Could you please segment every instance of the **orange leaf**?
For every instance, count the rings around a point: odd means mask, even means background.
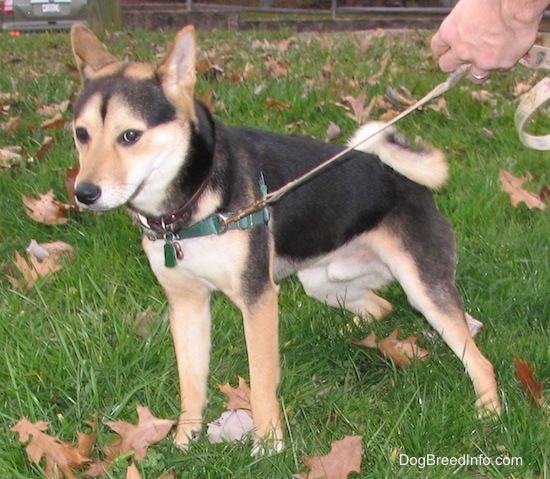
[[[512,205],[516,208],[519,203],[524,202],[529,209],[537,208],[541,209],[545,209],[546,207],[540,196],[532,192],[523,189],[523,185],[527,180],[527,178],[521,177],[516,177],[504,169],[500,169],[499,178],[501,182],[501,190],[509,194]]]
[[[227,409],[234,410],[243,409],[251,412],[250,395],[250,388],[246,382],[242,377],[239,377],[239,384],[237,388],[233,388],[232,386],[228,384],[220,385],[218,386],[221,392],[227,396],[229,400],[227,404]]]
[[[138,419],[137,426],[124,421],[111,421],[104,423],[121,437],[106,448],[106,453],[110,460],[134,450],[134,459],[141,460],[146,457],[148,447],[159,442],[167,436],[176,421],[158,418],[152,415],[148,408],[144,406],[137,406]]]
[[[45,456],[45,473],[47,477],[51,479],[56,478],[76,479],[76,476],[71,469],[81,470],[85,464],[89,463],[90,459],[79,452],[79,450],[70,444],[62,441],[57,437],[53,437],[44,433],[48,428],[48,423],[41,421],[33,424],[27,418],[22,418],[15,426],[11,428],[11,431],[18,433],[20,442],[29,442],[25,448],[29,460],[35,464],[39,464],[43,456]]]
[[[63,128],[67,122],[67,121],[61,113],[57,113],[57,114],[47,120],[43,121],[40,125],[41,128],[48,129],[52,129]]]
[[[360,340],[354,341],[351,343],[361,347],[370,348],[374,348],[378,347],[382,354],[393,361],[397,366],[406,367],[411,365],[413,359],[425,360],[429,354],[429,350],[420,348],[416,343],[420,336],[410,336],[403,340],[398,340],[397,338],[399,331],[398,327],[389,335],[383,339],[378,341],[373,331],[366,337]]]
[[[521,384],[522,388],[527,394],[532,402],[542,406],[545,400],[543,394],[543,390],[542,383],[536,381],[534,377],[533,371],[528,362],[516,357],[514,360],[516,369],[515,374]]]
[[[304,464],[311,469],[308,473],[293,475],[297,479],[346,479],[353,472],[360,473],[362,446],[362,436],[347,436],[343,439],[332,443],[330,454],[323,456],[304,457]]]
[[[286,103],[282,101],[270,97],[266,97],[266,108],[274,108],[279,112],[283,112],[281,111],[292,109],[292,104],[290,103]]]
[[[49,225],[66,224],[68,221],[67,211],[70,207],[54,199],[54,194],[52,189],[45,194],[40,195],[39,199],[23,196],[22,199],[25,209],[26,214],[33,220]]]
[[[36,156],[38,160],[39,160],[43,159],[46,154],[55,146],[55,144],[52,137],[48,136],[45,136],[39,148],[36,153]]]

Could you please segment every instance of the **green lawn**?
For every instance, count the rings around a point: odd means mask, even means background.
[[[417,134],[447,152],[453,176],[436,196],[440,208],[455,227],[459,257],[457,279],[467,310],[485,324],[476,341],[496,368],[504,412],[495,422],[479,422],[475,416],[473,389],[459,361],[440,340],[423,335],[419,345],[432,351],[427,361],[401,370],[374,350],[362,350],[349,343],[373,331],[381,338],[400,326],[402,336],[430,331],[427,322],[410,308],[401,290],[394,285],[382,293],[395,305],[393,316],[375,324],[350,328],[352,316],[308,299],[296,280],[285,281],[280,288],[282,379],[280,391],[286,429],[286,450],[278,455],[251,459],[250,444],[209,445],[205,435],[184,455],[167,439],[153,449],[140,467],[143,478],[152,479],[171,469],[181,478],[287,478],[304,471],[303,456],[328,453],[331,442],[347,435],[363,435],[362,473],[353,477],[378,478],[550,478],[550,416],[547,409],[532,406],[514,375],[514,358],[518,356],[530,362],[539,381],[550,377],[549,235],[550,219],[548,211],[513,208],[508,197],[500,191],[498,173],[502,167],[517,176],[530,172],[533,192],[550,182],[550,153],[527,150],[519,142],[513,126],[516,82],[543,77],[518,66],[513,73],[496,74],[482,87],[465,82],[445,97],[450,115],[428,109],[413,114],[399,125],[413,139]],[[166,317],[166,303],[140,248],[140,232],[121,210],[101,215],[71,214],[67,225],[47,227],[26,217],[20,197],[54,191],[58,199],[66,202],[65,171],[77,162],[69,129],[43,130],[37,108],[74,98],[79,86],[66,33],[15,36],[0,35],[0,85],[1,123],[20,116],[22,124],[14,134],[0,129],[0,148],[18,144],[33,157],[46,134],[54,138],[54,148],[42,159],[0,170],[1,207],[0,212],[0,477],[22,479],[45,477],[41,469],[29,464],[23,447],[10,429],[23,415],[32,421],[50,421],[50,433],[72,443],[96,410],[100,420],[136,420],[135,406],[146,404],[157,417],[177,418],[179,405],[175,360]],[[364,90],[368,101],[388,87],[407,87],[417,99],[445,78],[429,53],[429,33],[375,35],[367,47],[363,34],[294,34],[284,31],[269,33],[216,32],[199,34],[203,55],[220,68],[199,73],[199,93],[210,98],[217,115],[226,122],[324,138],[330,121],[339,125],[348,137],[357,125],[337,103]],[[219,294],[213,300],[213,351],[207,421],[217,418],[224,409],[224,398],[216,386],[248,375],[241,321],[236,309]],[[30,290],[16,289],[8,280],[16,250],[22,254],[32,238],[40,242],[62,240],[74,246],[77,258]],[[105,41],[116,55],[144,61],[157,60],[174,33],[129,32]],[[522,458],[522,465],[425,466],[399,463],[403,458],[452,457]],[[148,308],[159,315],[148,338],[135,335],[134,317]],[[267,55],[288,61],[286,75],[275,78],[264,70]],[[392,56],[380,79],[372,86],[366,80],[378,71],[387,50]],[[266,107],[268,97],[291,105],[282,111]],[[489,93],[487,102],[474,101],[471,93],[484,88]],[[98,440],[103,445],[112,438],[108,428],[101,425]],[[125,478],[124,463],[108,477]],[[289,37],[296,38],[286,51],[276,47]],[[386,109],[374,108],[371,117],[376,120]]]

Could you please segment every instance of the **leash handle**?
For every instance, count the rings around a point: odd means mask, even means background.
[[[530,134],[525,131],[527,124],[536,113],[541,108],[550,100],[550,77],[545,77],[526,94],[521,99],[515,114],[514,120],[521,142],[526,146],[533,149],[543,151],[550,150],[550,134],[538,136]],[[536,44],[520,61],[521,64],[529,68],[550,70],[550,49]]]

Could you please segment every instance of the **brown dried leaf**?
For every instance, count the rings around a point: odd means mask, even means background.
[[[267,96],[266,101],[266,108],[274,108],[279,112],[283,112],[281,111],[292,109],[292,103],[287,103]]]
[[[38,108],[37,113],[42,116],[51,116],[67,111],[68,107],[70,104],[70,100],[66,100],[56,104],[46,105]]]
[[[326,132],[326,136],[328,141],[332,141],[342,136],[342,130],[339,125],[331,121],[330,121]]]
[[[49,190],[46,194],[41,194],[39,199],[23,196],[22,201],[25,207],[25,213],[33,220],[49,225],[55,225],[64,224],[68,222],[67,210],[71,207],[55,200],[53,190]]]
[[[366,92],[362,91],[357,97],[347,96],[345,97],[344,101],[348,104],[352,111],[352,113],[346,113],[346,115],[355,121],[359,124],[363,124],[369,119],[370,111],[369,106],[365,107],[366,98]],[[373,100],[371,100],[372,105]]]
[[[39,148],[36,153],[36,156],[38,160],[42,160],[44,157],[55,145],[53,138],[49,136],[45,136]]]
[[[521,201],[526,204],[529,209],[537,208],[541,209],[545,209],[546,205],[542,200],[540,196],[523,188],[523,184],[527,181],[527,178],[521,177],[516,177],[504,169],[500,169],[499,177],[501,184],[501,190],[509,194],[512,205],[516,208]]]
[[[343,439],[332,443],[331,450],[329,454],[322,456],[305,457],[303,463],[311,469],[308,473],[293,475],[297,479],[346,479],[353,472],[360,473],[361,458],[362,450],[362,436],[347,436]]]
[[[380,66],[379,71],[367,79],[368,84],[373,85],[375,85],[384,73],[391,58],[391,53],[388,49],[384,54]]]
[[[392,333],[385,338],[378,341],[373,331],[366,337],[360,340],[350,341],[355,345],[367,348],[378,348],[384,355],[392,360],[397,365],[401,367],[406,367],[411,365],[414,358],[425,360],[429,354],[428,350],[423,349],[416,345],[420,336],[411,336],[401,341],[397,339],[399,328],[396,328]]]
[[[237,388],[233,388],[229,383],[222,385],[218,386],[221,392],[225,394],[228,398],[227,409],[233,410],[242,409],[249,411],[251,411],[250,396],[250,388],[246,382],[242,377],[239,377],[239,384]]]
[[[29,442],[25,448],[29,461],[39,464],[43,456],[45,456],[45,466],[44,468],[46,476],[51,479],[58,478],[77,479],[72,469],[81,470],[90,460],[87,456],[83,456],[78,449],[68,443],[62,441],[57,437],[53,437],[44,433],[48,428],[48,423],[41,421],[32,424],[28,419],[22,418],[15,426],[11,428],[11,431],[18,433],[20,442]]]
[[[0,167],[5,168],[11,168],[14,164],[18,164],[22,162],[23,158],[22,154],[23,150],[21,147],[15,146],[0,148]]]
[[[399,332],[399,328],[396,328],[389,336],[383,339],[378,342],[378,348],[385,356],[389,358],[397,365],[401,367],[406,367],[412,365],[412,360],[416,358],[421,360],[425,360],[429,354],[428,350],[423,349],[416,345],[416,343],[420,336],[410,336],[403,340],[398,340],[397,337]]]
[[[282,77],[287,76],[291,68],[291,63],[283,59],[276,59],[269,54],[264,62],[264,67],[266,71],[267,75],[273,78],[278,78]]]
[[[20,127],[22,123],[21,118],[19,117],[12,117],[6,122],[2,125],[2,129],[8,132],[9,133],[15,133]]]
[[[515,374],[520,382],[522,388],[526,393],[531,401],[536,404],[542,406],[545,400],[543,393],[542,383],[535,380],[533,371],[528,362],[516,357],[514,360],[516,369]]]
[[[71,246],[63,242],[59,241],[52,243],[45,243],[39,244],[31,241],[29,255],[29,262],[25,259],[16,251],[15,256],[14,264],[16,268],[22,276],[22,279],[17,279],[8,275],[8,279],[15,287],[27,289],[32,289],[37,281],[48,274],[62,269],[62,261],[65,257],[74,258],[74,251]],[[40,250],[39,256],[35,254],[38,247]]]
[[[43,121],[40,125],[40,127],[46,129],[50,129],[63,128],[67,122],[67,121],[61,113],[57,113],[52,117],[47,120]]]
[[[107,447],[105,451],[107,456],[112,459],[124,454],[134,451],[134,459],[141,460],[146,457],[148,447],[159,442],[167,436],[176,421],[158,418],[152,415],[148,408],[144,406],[137,406],[138,420],[137,426],[124,421],[111,421],[104,423],[118,434],[120,438]]]

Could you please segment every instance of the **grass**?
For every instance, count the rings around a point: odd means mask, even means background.
[[[352,477],[507,478],[550,477],[550,422],[547,410],[531,406],[513,373],[516,355],[532,363],[538,379],[550,377],[549,241],[550,221],[548,212],[513,207],[499,188],[498,173],[502,167],[517,175],[530,171],[533,191],[549,183],[549,153],[528,150],[519,143],[512,122],[516,102],[511,92],[516,82],[536,75],[520,67],[512,73],[494,74],[484,87],[490,94],[490,103],[473,102],[470,93],[481,88],[465,82],[445,97],[451,117],[425,108],[402,121],[401,128],[411,137],[419,135],[446,151],[453,172],[450,181],[437,195],[437,202],[456,230],[459,257],[457,279],[467,310],[485,324],[476,342],[495,365],[504,407],[503,415],[494,422],[479,422],[475,417],[473,389],[459,362],[442,342],[424,336],[419,343],[432,351],[427,361],[404,370],[395,367],[373,350],[360,350],[348,342],[373,330],[382,338],[399,325],[404,335],[419,334],[430,327],[407,303],[402,291],[394,285],[383,293],[395,305],[395,313],[383,322],[349,330],[350,315],[308,299],[295,279],[283,282],[281,292],[281,344],[283,377],[280,390],[285,419],[287,448],[279,455],[250,459],[250,444],[210,445],[204,437],[183,455],[167,440],[155,447],[140,467],[144,477],[155,478],[171,468],[182,478],[286,478],[304,470],[303,455],[327,454],[331,442],[352,433],[364,436],[363,473]],[[28,463],[23,447],[9,429],[22,417],[50,421],[50,432],[70,442],[97,410],[101,420],[136,420],[135,407],[144,403],[159,417],[177,418],[179,402],[174,354],[167,324],[165,301],[139,246],[140,233],[121,210],[99,216],[73,214],[67,226],[48,227],[29,220],[22,211],[21,196],[53,191],[64,201],[64,171],[77,162],[68,130],[41,130],[37,107],[75,97],[79,85],[66,33],[0,37],[2,66],[0,93],[15,93],[1,122],[18,115],[24,124],[14,135],[0,130],[0,146],[21,145],[32,156],[46,133],[54,138],[55,148],[43,159],[0,171],[0,262],[9,273],[15,250],[22,253],[32,237],[42,242],[60,239],[76,247],[76,259],[29,291],[17,290],[0,274],[0,476],[21,479],[45,477],[41,469]],[[296,34],[281,31],[268,33],[217,32],[200,34],[201,50],[223,69],[223,75],[206,72],[199,76],[198,94],[210,96],[217,115],[227,123],[323,137],[330,121],[337,123],[348,136],[356,125],[335,102],[364,90],[369,99],[391,86],[406,86],[417,99],[445,78],[429,55],[429,33],[374,35],[369,48],[361,49],[364,34]],[[215,385],[248,376],[241,321],[236,309],[219,294],[213,300],[213,351],[207,421],[218,417],[225,405]],[[115,54],[145,61],[154,60],[174,32],[127,32],[107,42]],[[522,465],[425,466],[400,464],[401,453],[411,457],[521,457]],[[148,307],[159,315],[148,338],[134,334],[133,318]],[[286,59],[291,65],[288,76],[275,79],[265,74],[263,63],[267,54]],[[375,86],[365,81],[378,70],[385,51],[391,50],[391,63]],[[279,112],[265,107],[268,96],[292,104],[292,108]],[[250,78],[235,82],[233,72],[242,72],[248,62],[253,66]],[[293,35],[297,42],[282,54],[274,46]],[[124,463],[108,477],[125,478]],[[109,440],[108,428],[99,428],[101,444]],[[384,111],[374,110],[374,120]]]

